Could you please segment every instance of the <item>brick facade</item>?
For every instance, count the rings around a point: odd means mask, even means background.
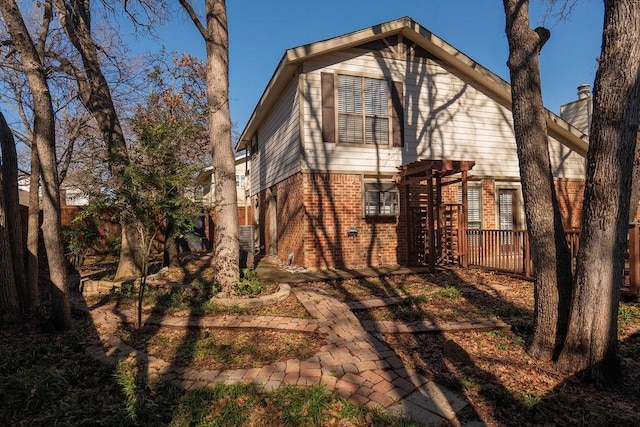
[[[362,176],[357,174],[315,174],[304,174],[304,201],[306,217],[305,248],[305,268],[322,269],[338,266],[354,267],[368,265],[373,266],[398,264],[398,217],[364,217],[362,212],[363,188]],[[349,229],[356,229],[358,233],[356,237],[348,237]]]
[[[301,265],[304,260],[304,237],[305,223],[303,199],[303,175],[298,173],[278,183],[271,188],[260,192],[257,197],[260,244],[260,252],[267,254],[277,254],[283,259],[287,260],[292,256],[292,262]]]
[[[261,251],[266,254],[275,253],[282,259],[312,269],[325,269],[335,267],[353,267],[407,264],[407,250],[411,251],[417,243],[405,241],[406,231],[405,216],[407,189],[400,188],[400,216],[363,216],[363,175],[356,174],[298,173],[261,192],[258,197]],[[584,183],[580,181],[556,180],[556,190],[566,227],[579,227]],[[470,182],[469,186],[481,186],[482,224],[483,229],[496,229],[498,222],[497,215],[496,182],[490,178],[478,182]],[[412,185],[409,189],[409,208],[414,210],[426,201],[426,186]],[[442,187],[442,203],[458,204],[458,184]],[[423,214],[419,212],[409,216],[409,229],[413,230]],[[350,229],[357,229],[357,237],[347,235]],[[409,232],[414,239],[415,230]]]

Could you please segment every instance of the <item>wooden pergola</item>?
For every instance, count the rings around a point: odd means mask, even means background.
[[[431,272],[435,272],[440,243],[436,237],[436,230],[441,230],[442,187],[458,183],[462,184],[462,207],[461,222],[463,231],[467,229],[467,188],[468,172],[475,166],[475,161],[443,160],[422,159],[399,167],[399,172],[396,177],[396,183],[404,188],[404,209],[406,233],[405,246],[408,262],[410,255],[409,237],[410,207],[410,190],[412,185],[419,186],[426,181],[426,190],[428,197],[426,231],[427,238],[425,248],[429,256],[428,265]],[[462,266],[466,268],[466,259],[464,255],[466,247],[466,232],[461,232],[460,253]],[[457,173],[461,177],[454,177]]]

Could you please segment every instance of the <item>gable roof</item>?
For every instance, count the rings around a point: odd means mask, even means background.
[[[342,50],[387,37],[400,34],[433,55],[449,67],[455,70],[463,79],[469,81],[499,104],[510,110],[512,106],[510,85],[497,75],[482,66],[410,18],[404,17],[329,39],[288,49],[280,61],[242,133],[236,148],[241,151],[249,146],[249,140],[256,130],[289,81],[297,72],[299,64],[312,58]],[[548,134],[585,158],[588,148],[587,136],[554,113],[545,108]]]

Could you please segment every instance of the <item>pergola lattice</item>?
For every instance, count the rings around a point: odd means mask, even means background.
[[[410,188],[412,184],[419,185],[426,181],[426,190],[428,195],[426,233],[427,237],[425,250],[429,254],[428,264],[430,271],[435,272],[437,258],[440,251],[439,242],[435,232],[441,228],[442,187],[458,183],[462,184],[462,211],[461,215],[463,231],[460,235],[460,259],[462,266],[466,267],[466,259],[464,255],[466,247],[467,209],[468,205],[467,190],[468,172],[475,166],[475,161],[443,160],[423,159],[398,167],[399,171],[396,177],[396,183],[404,188],[404,209],[406,233],[405,248],[408,261],[410,257],[409,232],[410,212]],[[459,178],[453,177],[457,174],[461,174]]]

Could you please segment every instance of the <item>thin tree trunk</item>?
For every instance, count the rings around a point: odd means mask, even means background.
[[[30,37],[25,24],[15,0],[0,1],[0,9],[13,44],[20,55],[27,77],[33,98],[34,112],[34,129],[35,141],[41,161],[43,190],[43,233],[49,265],[50,277],[53,284],[52,293],[52,320],[56,329],[62,330],[70,327],[71,321],[66,266],[61,236],[60,197],[55,154],[55,122],[51,96],[48,86],[44,66]]]
[[[237,198],[237,189],[235,179],[235,161],[231,140],[231,124],[228,100],[228,76],[229,72],[228,53],[229,47],[226,9],[225,0],[206,0],[205,5],[207,20],[207,32],[210,37],[206,40],[207,60],[207,90],[210,124],[209,128],[215,180],[215,236],[213,261],[216,274],[215,279],[225,293],[230,293],[239,279],[239,252]]]
[[[0,111],[0,143],[2,155],[3,175],[3,187],[7,230],[13,259],[12,265],[15,284],[22,311],[27,312],[29,308],[29,303],[26,285],[26,279],[22,222],[19,207],[17,154],[13,135],[4,117]]]
[[[175,226],[174,221],[169,217],[164,231],[164,244],[163,267],[180,267],[178,244],[177,240],[175,236]]]
[[[38,259],[39,249],[40,219],[40,199],[39,194],[41,167],[36,144],[32,144],[31,149],[31,171],[30,180],[28,220],[26,264],[27,268],[27,289],[29,297],[29,302],[30,310],[42,319],[41,304],[38,284],[39,270],[39,263]]]
[[[534,335],[529,350],[533,357],[549,360],[558,354],[566,332],[572,279],[570,264],[570,254],[565,237],[551,169],[547,130],[541,93],[538,58],[540,51],[550,35],[547,29],[539,28],[533,31],[530,27],[528,13],[529,4],[527,0],[504,0],[506,19],[506,32],[509,43],[509,65],[511,80],[514,126],[527,225],[531,241],[532,255],[535,270],[535,284]]]
[[[566,342],[558,362],[559,369],[570,372],[581,372],[595,381],[615,378],[619,373],[617,322],[620,288],[622,284],[625,248],[627,240],[632,170],[640,115],[640,2],[633,0],[605,0],[604,26],[602,48],[594,88],[594,111],[590,134],[580,247],[576,267],[576,285],[573,292],[569,328]]]

